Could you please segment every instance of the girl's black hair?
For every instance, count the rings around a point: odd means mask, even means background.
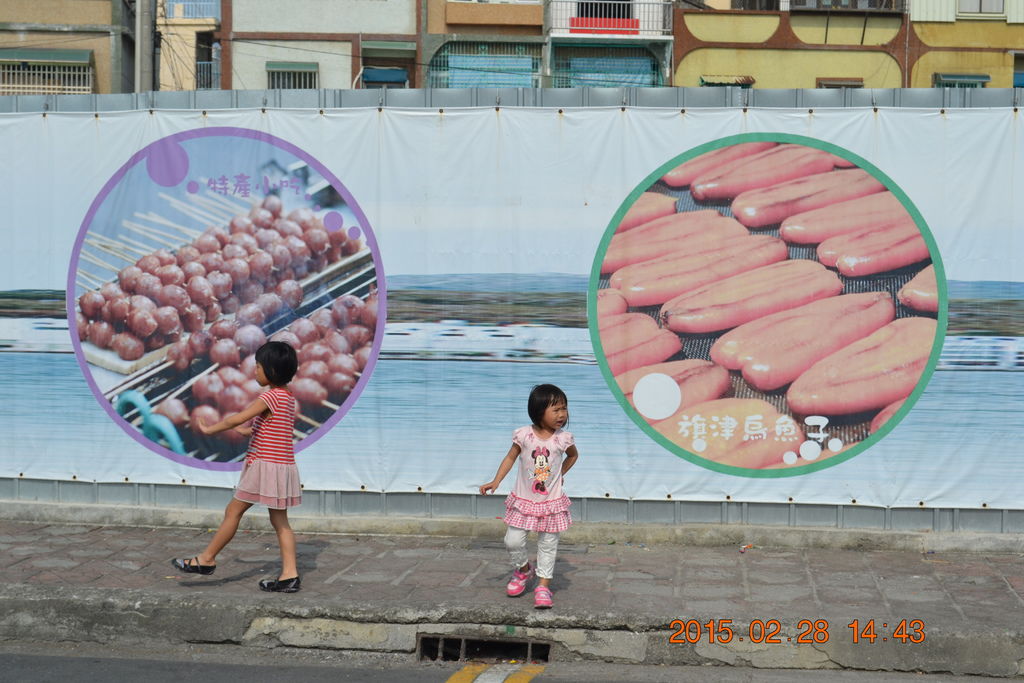
[[[565,393],[558,387],[552,384],[541,384],[533,387],[528,400],[528,413],[534,425],[539,427],[544,414],[546,410],[549,406],[561,403],[568,403]]]
[[[262,346],[255,352],[255,361],[262,367],[268,381],[272,386],[284,386],[293,378],[297,371],[298,361],[295,349],[288,343],[277,341],[269,341]]]

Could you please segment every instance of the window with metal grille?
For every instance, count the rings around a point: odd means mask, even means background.
[[[943,88],[983,88],[987,83],[991,81],[991,77],[986,74],[959,74],[935,73],[933,76],[933,86]]]
[[[576,17],[626,19],[633,18],[633,9],[631,0],[588,0],[576,3],[578,4]]]
[[[970,14],[1003,14],[1005,11],[1004,4],[1004,0],[959,0],[958,9],[959,13]]]
[[[318,85],[318,63],[294,62],[267,62],[266,67],[268,78],[268,89],[316,89]]]
[[[552,87],[581,87],[662,86],[663,82],[657,58],[644,48],[592,47],[555,47],[552,70]]]
[[[816,78],[816,87],[826,89],[857,88],[863,88],[863,78],[855,77],[849,78]]]
[[[448,42],[432,58],[428,67],[427,86],[435,88],[502,87],[538,87],[541,62],[541,44],[464,42]]]
[[[41,94],[91,94],[93,90],[93,69],[90,65],[33,63],[16,61],[6,62],[0,61],[0,95]]]
[[[731,4],[731,8],[741,10],[779,10],[779,4],[778,0],[732,0]]]

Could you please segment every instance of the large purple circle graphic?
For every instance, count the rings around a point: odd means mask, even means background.
[[[211,436],[202,435],[197,426],[243,409],[263,391],[255,375],[254,351],[267,340],[282,340],[296,347],[301,365],[290,387],[300,406],[293,433],[297,452],[312,444],[344,417],[368,382],[380,349],[386,315],[385,280],[374,232],[353,196],[324,165],[295,145],[259,131],[237,128],[208,128],[176,134],[156,141],[132,156],[106,183],[87,211],[74,246],[68,276],[68,316],[76,355],[88,385],[105,411],[134,439],[156,453],[180,463],[211,470],[238,470],[243,460],[248,437],[234,430]]]

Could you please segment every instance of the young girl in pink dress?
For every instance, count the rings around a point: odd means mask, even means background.
[[[301,504],[301,486],[294,458],[293,432],[296,415],[295,399],[286,387],[296,373],[298,364],[295,349],[287,343],[272,341],[259,348],[256,353],[256,378],[259,384],[270,387],[243,411],[226,417],[214,425],[200,424],[201,430],[208,435],[232,429],[252,436],[238,485],[220,526],[204,551],[192,558],[172,560],[173,566],[184,573],[212,574],[216,567],[215,558],[234,536],[242,516],[255,503],[263,504],[269,508],[270,521],[277,534],[282,560],[282,568],[278,578],[260,580],[259,588],[265,591],[293,593],[300,589],[300,578],[297,570],[294,534],[288,522],[287,508]],[[253,419],[251,430],[241,426]]]
[[[534,592],[534,604],[537,609],[551,608],[553,603],[550,587],[560,533],[571,525],[569,508],[571,503],[562,490],[562,478],[576,462],[578,455],[572,434],[561,429],[568,421],[567,398],[562,389],[549,383],[534,387],[528,400],[528,412],[533,424],[514,430],[513,444],[501,463],[493,480],[479,487],[482,495],[494,491],[518,460],[519,464],[515,486],[507,498],[504,520],[508,526],[505,542],[511,556],[514,574],[507,585],[507,595],[514,597],[521,595],[535,574],[528,560],[526,542],[528,531],[538,531],[538,542],[536,574],[539,580]]]

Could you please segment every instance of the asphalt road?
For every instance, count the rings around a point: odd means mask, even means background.
[[[381,656],[362,653],[286,649],[260,650],[230,646],[207,645],[182,648],[165,648],[150,646],[68,645],[0,642],[4,682],[63,683],[125,681],[144,681],[148,683],[175,683],[210,680],[243,680],[249,683],[311,682],[416,683],[464,682],[493,683],[498,681],[543,683],[552,682],[620,683],[624,681],[648,681],[652,683],[686,683],[713,680],[717,683],[798,683],[818,681],[860,683],[943,683],[997,680],[989,678],[868,671],[829,671],[765,670],[725,667],[668,667],[610,664],[590,662],[562,662],[528,665],[519,662],[479,663],[453,662],[420,664],[405,656]]]

